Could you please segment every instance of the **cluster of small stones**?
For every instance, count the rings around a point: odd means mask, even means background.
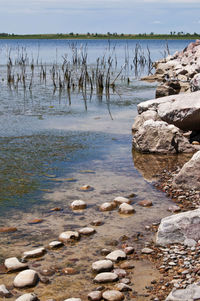
[[[175,189],[172,185],[172,180],[176,174],[180,171],[180,167],[175,168],[177,169],[171,171],[165,170],[164,169],[160,176],[158,183],[155,184],[156,187],[166,193],[168,197],[170,197],[177,205],[180,209],[174,207],[174,211],[172,206],[171,211],[169,207],[169,211],[175,212],[182,211],[186,211],[199,208],[200,204],[200,191],[193,190],[179,189]]]

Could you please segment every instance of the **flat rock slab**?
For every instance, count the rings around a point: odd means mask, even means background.
[[[103,295],[102,294],[104,300],[109,301],[120,301],[124,299],[124,295],[120,292],[116,290],[108,290],[104,292]]]
[[[116,250],[110,253],[106,256],[106,259],[116,262],[120,260],[126,259],[127,256],[125,252],[121,250]]]
[[[42,256],[46,253],[46,249],[43,247],[41,247],[34,250],[28,251],[27,251],[23,253],[24,258],[33,258]]]
[[[156,240],[157,245],[165,245],[175,243],[183,243],[189,239],[196,241],[200,240],[200,209],[196,209],[198,210],[193,210],[166,217],[162,219],[158,229]]]
[[[26,270],[21,272],[15,277],[13,285],[16,287],[19,288],[31,287],[36,285],[39,279],[37,272],[33,270]]]
[[[28,264],[26,263],[22,263],[17,259],[19,258],[13,257],[9,258],[7,258],[4,263],[5,267],[9,270],[7,271],[14,271],[23,269],[28,268]]]
[[[100,272],[107,272],[112,270],[113,266],[113,262],[110,260],[101,260],[94,262],[92,265],[92,270],[99,273]]]
[[[77,231],[65,231],[67,232],[62,232],[59,236],[59,240],[63,242],[66,242],[79,239],[80,235]]]
[[[185,289],[173,289],[166,299],[165,301],[192,301],[199,300],[200,298],[200,286],[194,283],[195,284],[190,285]]]
[[[114,282],[118,280],[118,275],[114,273],[108,272],[104,272],[99,274],[95,277],[94,282],[99,283],[105,283]]]
[[[16,299],[15,301],[39,301],[38,297],[33,293],[27,293],[25,294],[24,294]]]

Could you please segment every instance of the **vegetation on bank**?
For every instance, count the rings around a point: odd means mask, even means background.
[[[0,33],[0,39],[193,39],[200,39],[200,34],[199,34],[195,32],[193,34],[189,33],[179,32],[170,32],[170,34],[154,34],[152,31],[150,34],[146,33],[136,34],[126,34],[120,33],[122,34],[108,32],[105,34],[92,33],[82,34],[70,32],[65,34],[61,33],[53,34],[30,34],[20,35],[12,33],[13,34],[5,33]]]

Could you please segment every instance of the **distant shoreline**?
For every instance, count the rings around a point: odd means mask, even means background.
[[[4,34],[0,34],[0,39],[53,39],[58,39],[63,40],[67,39],[74,40],[82,39],[89,40],[96,40],[100,39],[115,40],[113,39],[122,40],[128,39],[135,40],[146,40],[151,39],[151,40],[155,39],[160,40],[193,40],[200,39],[200,35],[194,35],[190,34],[184,35],[173,35],[155,34],[151,35],[145,34],[130,35],[122,34],[109,34],[111,35],[105,34],[72,34],[74,33],[68,34],[32,34],[24,35],[6,34],[2,33]]]

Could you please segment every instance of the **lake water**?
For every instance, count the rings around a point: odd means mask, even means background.
[[[112,55],[116,64],[112,76],[118,75],[125,61],[129,59],[129,67],[120,74],[115,83],[115,90],[110,89],[109,98],[104,94],[100,97],[94,89],[92,95],[85,95],[76,89],[69,94],[64,90],[53,91],[50,70],[54,63],[60,72],[63,57],[72,60],[71,41],[61,40],[0,40],[0,163],[1,167],[0,180],[0,227],[17,226],[18,232],[6,234],[1,233],[0,258],[1,263],[7,257],[15,255],[21,256],[22,252],[55,240],[62,231],[74,229],[89,225],[91,221],[98,218],[104,222],[93,238],[86,238],[67,250],[63,249],[60,253],[48,254],[44,263],[46,267],[56,260],[63,266],[63,256],[78,257],[80,274],[76,278],[76,286],[71,278],[71,289],[66,293],[63,288],[68,280],[62,276],[48,287],[49,293],[44,288],[44,284],[39,284],[36,290],[42,298],[59,296],[57,300],[70,296],[70,292],[86,292],[85,281],[92,278],[88,266],[97,256],[99,250],[123,235],[133,238],[139,232],[144,231],[144,227],[167,215],[167,209],[170,202],[163,193],[156,190],[145,178],[151,180],[164,167],[165,161],[173,166],[181,157],[163,158],[132,153],[131,136],[131,128],[137,113],[137,104],[142,101],[154,98],[156,85],[139,81],[131,67],[135,46],[138,42],[145,51],[148,44],[153,61],[162,58],[165,48],[166,42],[161,40],[110,40],[83,40],[73,41],[79,51],[87,44],[88,69],[95,65],[97,57]],[[35,75],[32,89],[24,89],[22,84],[17,89],[7,84],[7,58],[11,56],[16,75],[18,70],[14,63],[22,53],[27,55],[29,63],[33,60],[47,69],[47,82],[39,80],[40,67],[35,67]],[[99,211],[99,205],[106,201],[111,201],[117,196],[127,196],[135,194],[132,200],[136,213],[130,217],[121,216],[117,211],[103,213]],[[70,203],[76,199],[84,199],[89,207],[83,212],[73,213],[70,208]],[[172,55],[176,50],[181,50],[191,41],[182,40],[178,41],[167,41]],[[136,204],[142,199],[151,199],[154,205],[151,209],[142,208]],[[86,192],[79,190],[85,184],[92,186],[94,190]],[[35,218],[44,219],[41,224],[32,225],[28,223]],[[1,280],[10,284],[12,277],[0,275]],[[62,207],[62,212],[50,212],[52,207]]]

